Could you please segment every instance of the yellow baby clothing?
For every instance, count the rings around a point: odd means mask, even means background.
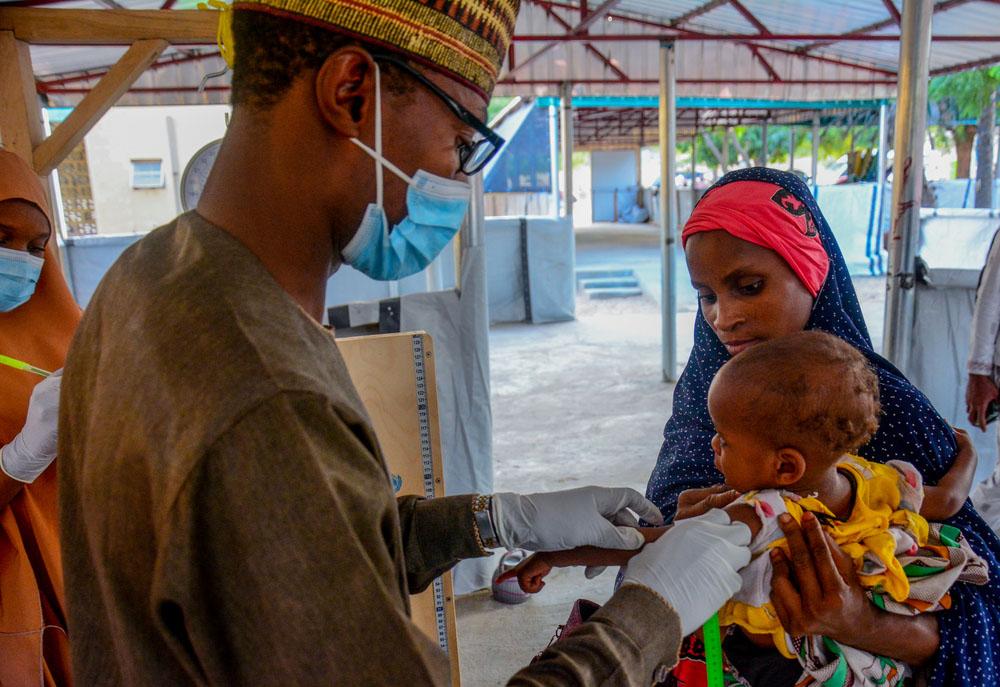
[[[719,611],[722,625],[738,625],[751,634],[771,635],[778,650],[788,658],[796,658],[770,601],[772,569],[769,556],[764,554],[776,546],[788,551],[787,542],[778,524],[778,516],[787,511],[798,523],[806,511],[812,512],[837,543],[853,560],[861,582],[866,589],[881,593],[900,603],[909,597],[910,583],[897,556],[914,553],[927,542],[928,522],[918,514],[923,498],[921,475],[913,466],[900,460],[882,465],[849,454],[838,464],[837,469],[852,479],[855,491],[850,517],[841,521],[815,496],[802,497],[788,492],[770,490],[750,492],[741,497],[742,501],[753,506],[763,526],[750,546],[755,558],[743,572],[744,588]]]

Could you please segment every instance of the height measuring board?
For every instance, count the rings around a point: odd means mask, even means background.
[[[435,497],[444,495],[433,342],[427,333],[417,332],[336,339],[353,382],[367,410],[386,461],[397,496],[408,495]],[[450,572],[436,580],[428,590],[411,598],[412,617],[417,626],[440,645],[449,656],[453,685],[460,686],[456,622],[452,576]]]

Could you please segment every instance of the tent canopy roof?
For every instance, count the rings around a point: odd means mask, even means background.
[[[678,92],[682,96],[795,100],[800,101],[886,98],[895,95],[899,40],[877,38],[898,36],[902,0],[638,0],[523,0],[515,38],[496,94],[535,96],[556,94],[559,82],[573,81],[577,95],[654,95],[657,91],[659,38],[676,40]],[[1000,61],[1000,4],[986,0],[935,0],[932,28],[931,72],[937,74]],[[121,104],[161,104],[226,102],[228,95],[228,76],[210,79],[201,93],[197,89],[205,76],[224,67],[213,45],[169,47],[121,100]],[[39,91],[47,95],[52,105],[75,105],[126,49],[120,46],[59,46],[35,44],[30,48]],[[25,0],[4,5],[65,9],[191,9],[195,0]]]

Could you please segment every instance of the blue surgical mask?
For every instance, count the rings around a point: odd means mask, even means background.
[[[341,253],[344,261],[371,278],[384,281],[398,280],[422,271],[440,254],[460,228],[470,203],[471,189],[467,183],[434,175],[421,169],[410,177],[382,156],[380,74],[376,64],[375,150],[356,139],[350,139],[376,161],[376,202],[369,204],[357,232]],[[407,216],[390,230],[384,211],[383,198],[383,166],[407,182]]]
[[[29,300],[34,293],[44,263],[43,259],[23,251],[0,248],[0,312],[9,312],[19,307]]]

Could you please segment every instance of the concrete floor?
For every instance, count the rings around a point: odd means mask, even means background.
[[[633,266],[647,294],[638,298],[604,301],[578,299],[576,321],[538,326],[518,324],[493,327],[490,340],[495,474],[497,491],[543,491],[592,484],[629,486],[643,491],[661,445],[663,424],[670,415],[673,386],[663,383],[660,364],[660,266],[657,228],[605,225],[577,230],[577,265]],[[500,605],[485,591],[458,599],[458,625],[463,687],[490,687],[502,684],[547,644],[558,624],[564,622],[575,599],[583,597],[602,603],[611,594],[615,571],[587,581],[581,569],[555,570],[542,593],[517,606]],[[678,262],[678,358],[682,367],[690,351],[696,306],[681,256]],[[884,280],[864,277],[856,283],[875,340],[880,341]]]
[[[629,486],[643,491],[660,446],[663,425],[670,412],[672,388],[660,380],[659,307],[650,296],[616,301],[577,301],[577,321],[540,326],[510,325],[495,327],[491,333],[491,369],[494,434],[495,488],[499,491],[544,491],[593,484]],[[588,581],[579,569],[557,569],[547,580],[545,591],[517,607],[496,603],[485,591],[458,599],[458,628],[463,687],[483,687],[501,685],[548,643],[558,624],[565,621],[574,600],[583,597],[602,603],[611,595],[614,570]]]

